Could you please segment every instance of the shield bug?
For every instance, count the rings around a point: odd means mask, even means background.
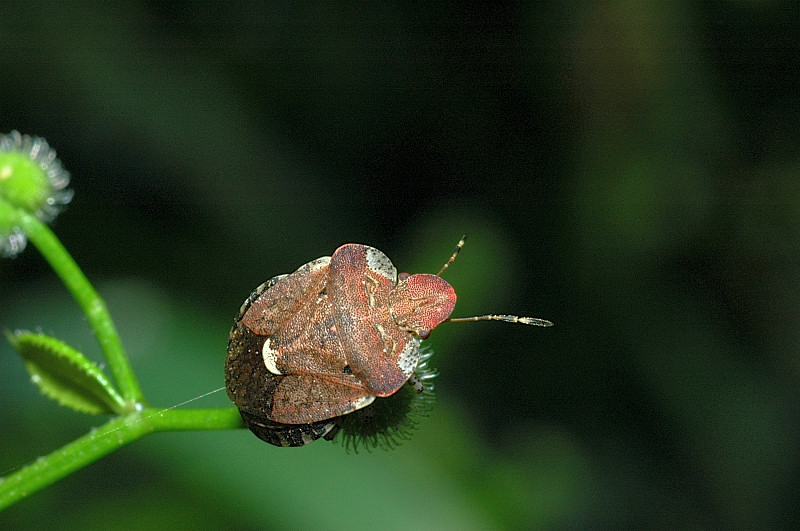
[[[553,324],[546,320],[506,315],[489,315],[461,318],[449,318],[456,302],[455,290],[439,276],[452,263],[464,244],[463,236],[454,253],[437,274],[399,274],[389,258],[378,249],[358,243],[340,246],[330,257],[322,257],[307,263],[291,274],[277,276],[257,288],[242,305],[230,334],[225,368],[227,393],[238,408],[245,423],[258,437],[276,446],[302,446],[319,438],[332,439],[340,427],[342,417],[368,406],[377,398],[390,397],[408,382],[420,393],[423,389],[423,381],[414,374],[420,360],[420,340],[427,338],[434,328],[444,322],[494,320],[544,326]]]

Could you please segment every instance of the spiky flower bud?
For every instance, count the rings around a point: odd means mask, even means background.
[[[22,251],[26,244],[26,236],[15,221],[16,213],[21,210],[33,215],[45,222],[51,221],[73,197],[73,191],[67,188],[71,177],[56,157],[56,153],[43,138],[21,134],[16,130],[4,135],[0,135],[0,256],[11,257]]]

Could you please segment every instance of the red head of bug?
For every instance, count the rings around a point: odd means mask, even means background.
[[[398,327],[404,330],[415,333],[422,339],[426,339],[434,328],[448,319],[455,306],[456,300],[455,290],[445,281],[437,275],[429,274],[401,274],[399,283],[389,294],[389,308],[394,321]]]
[[[341,426],[339,418],[371,405],[375,399],[394,395],[408,380],[420,392],[423,384],[414,374],[420,361],[420,339],[426,338],[435,327],[444,322],[494,320],[544,326],[553,324],[545,320],[505,315],[488,315],[450,319],[456,300],[455,290],[439,276],[452,263],[464,244],[463,236],[454,253],[437,274],[399,274],[386,255],[373,247],[357,244],[344,244],[329,257],[321,257],[306,264],[293,273],[276,277],[259,287],[243,304],[231,330],[226,361],[226,388],[248,427],[260,438],[277,446],[300,446],[322,437],[330,440]]]

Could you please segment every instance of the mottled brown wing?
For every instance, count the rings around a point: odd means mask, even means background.
[[[302,306],[306,304],[310,296],[314,295],[321,290],[325,290],[330,257],[321,257],[302,266],[292,273],[281,278],[262,293],[257,290],[243,306],[240,321],[257,335],[270,336],[296,314]]]
[[[270,418],[275,421],[290,424],[301,424],[319,421],[350,413],[370,404],[375,398],[356,380],[349,382],[342,379],[323,375],[293,374],[283,376],[273,395],[273,407]]]
[[[271,395],[260,409],[272,421],[289,424],[300,424],[316,422],[351,412],[370,403],[375,398],[350,371],[333,317],[327,292],[328,269],[329,257],[322,257],[303,266],[293,273],[279,280],[254,299],[243,314],[241,322],[256,337],[251,350],[258,359],[250,363],[262,365],[258,368],[268,383],[264,390]]]

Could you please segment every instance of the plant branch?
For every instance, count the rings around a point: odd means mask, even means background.
[[[148,434],[161,431],[219,430],[243,428],[241,417],[237,409],[173,410],[158,410],[150,408],[115,418],[99,428],[79,438],[48,455],[0,479],[0,510],[5,508],[70,474],[98,460],[104,456]]]
[[[96,336],[114,378],[131,411],[144,404],[144,398],[140,387],[110,315],[104,302],[67,251],[45,223],[18,208],[18,224],[29,239],[39,250],[69,290],[85,314],[90,325]]]

